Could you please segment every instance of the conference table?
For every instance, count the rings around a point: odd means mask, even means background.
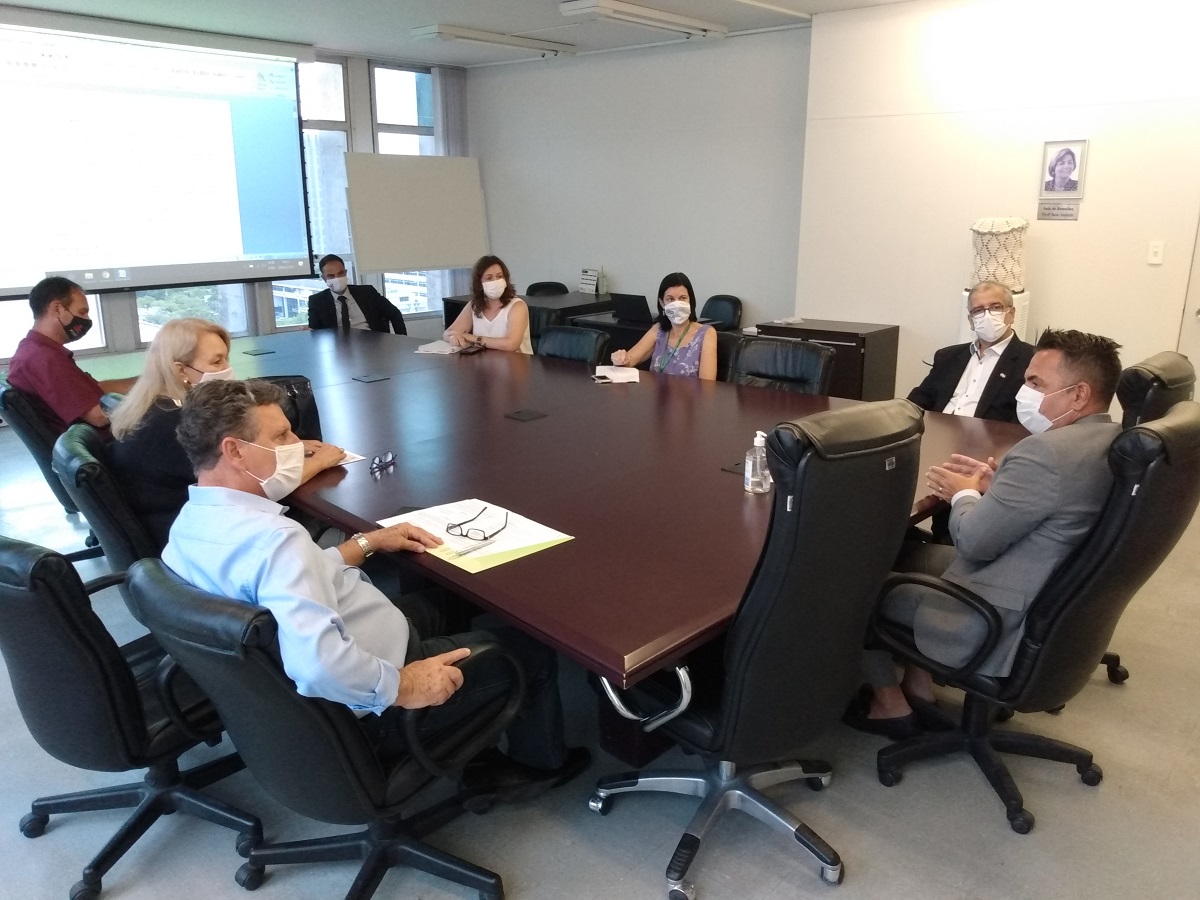
[[[573,540],[473,575],[434,556],[412,555],[406,559],[434,581],[515,624],[617,686],[629,686],[725,630],[742,596],[764,540],[773,496],[745,493],[739,465],[757,430],[768,431],[780,422],[853,405],[856,401],[644,373],[637,384],[595,384],[586,364],[493,351],[468,356],[417,354],[418,339],[369,332],[328,330],[249,339],[251,347],[236,341],[231,357],[237,375],[305,374],[314,382],[325,440],[369,457],[393,450],[398,462],[376,476],[365,461],[327,470],[297,490],[288,502],[348,533],[371,529],[377,521],[409,510],[472,498],[506,508],[571,536]],[[1006,424],[928,413],[921,463],[941,462],[952,452],[999,456],[1026,432]],[[543,414],[526,422],[507,416],[520,410]],[[273,353],[247,357],[245,350],[274,349]]]

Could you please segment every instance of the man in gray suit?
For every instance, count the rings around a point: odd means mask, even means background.
[[[977,670],[983,675],[1007,675],[1020,640],[1026,610],[1059,563],[1081,542],[1096,521],[1113,483],[1106,452],[1120,429],[1107,414],[1120,374],[1119,345],[1109,339],[1076,331],[1046,331],[1040,338],[1016,398],[1018,419],[1032,434],[1012,447],[999,466],[956,454],[947,464],[930,468],[927,478],[931,491],[952,503],[949,528],[955,546],[923,545],[902,556],[898,569],[936,574],[973,591],[997,609],[1004,629],[999,644]],[[913,628],[917,647],[929,657],[950,666],[962,666],[979,647],[987,631],[981,618],[964,606],[936,591],[916,585],[901,585],[882,600],[882,615]],[[868,650],[863,664],[873,695],[868,705],[846,719],[857,728],[894,737],[908,736],[918,730],[918,719],[928,720],[933,697],[931,675],[910,665],[900,681],[887,651]]]

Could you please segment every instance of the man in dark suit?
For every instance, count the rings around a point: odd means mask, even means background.
[[[309,296],[309,328],[315,329],[343,327],[385,332],[391,327],[396,334],[405,335],[407,331],[401,311],[371,285],[348,285],[344,260],[330,253],[320,260],[319,269],[328,289]]]
[[[1032,346],[1017,338],[1012,328],[1015,312],[1011,290],[998,282],[985,281],[976,285],[968,294],[967,315],[976,339],[973,343],[950,346],[937,351],[930,371],[920,385],[910,392],[908,399],[926,410],[1012,422],[1016,421],[1016,395],[1034,351]]]

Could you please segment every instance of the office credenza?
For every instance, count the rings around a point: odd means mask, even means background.
[[[805,340],[828,346],[835,350],[830,388],[830,396],[861,400],[884,400],[894,398],[899,327],[893,325],[817,320],[806,320],[795,324],[764,323],[757,326],[758,334]]]
[[[571,317],[595,313],[611,312],[615,307],[608,294],[586,294],[579,292],[571,292],[566,294],[521,297],[531,308],[536,307],[549,313],[544,320],[546,325],[565,324]],[[444,312],[444,324],[447,329],[471,298],[468,294],[443,298]]]

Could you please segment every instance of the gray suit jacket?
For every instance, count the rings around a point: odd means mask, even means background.
[[[964,497],[954,504],[948,523],[956,554],[942,577],[972,590],[999,610],[1005,630],[998,647],[980,669],[981,674],[1000,675],[1008,673],[1021,636],[1025,612],[1055,569],[1089,532],[1108,496],[1113,480],[1107,461],[1107,450],[1121,429],[1106,413],[1086,417],[1073,424],[1020,440],[1003,459],[987,492],[980,498]],[[925,639],[933,650],[948,634],[943,610],[925,616],[919,611],[913,625],[919,648]],[[961,652],[977,645],[973,637],[956,649]]]

